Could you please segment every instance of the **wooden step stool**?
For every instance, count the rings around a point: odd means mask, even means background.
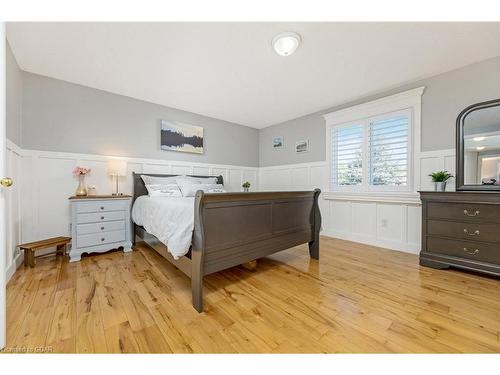
[[[24,250],[24,265],[29,266],[33,268],[35,265],[35,257],[34,255],[35,251],[44,249],[52,247],[56,247],[56,255],[64,255],[67,249],[67,245],[71,242],[71,237],[55,237],[47,239],[29,243],[18,245],[19,249]]]

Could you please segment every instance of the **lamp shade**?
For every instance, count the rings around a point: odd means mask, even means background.
[[[126,176],[127,172],[127,165],[126,161],[117,159],[112,159],[108,161],[107,166],[107,170],[109,175],[116,176]]]

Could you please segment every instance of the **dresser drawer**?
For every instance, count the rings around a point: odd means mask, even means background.
[[[76,220],[77,224],[90,223],[97,223],[109,221],[125,220],[125,211],[109,211],[111,212],[93,213],[80,213],[76,215]]]
[[[476,260],[484,262],[496,263],[500,263],[500,245],[488,244],[477,242],[458,240],[454,240],[429,237],[427,239],[427,251],[451,256]]]
[[[98,233],[82,235],[77,235],[77,244],[78,248],[87,247],[116,242],[120,242],[125,240],[125,229],[120,231],[114,231],[102,233]]]
[[[496,224],[490,223],[453,222],[450,221],[428,220],[427,227],[427,231],[428,235],[432,235],[450,237],[458,239],[473,240],[478,241],[500,243],[500,223]]]
[[[119,221],[112,221],[99,223],[81,224],[77,224],[77,235],[106,232],[120,230],[125,230],[125,220]]]
[[[109,211],[118,211],[127,209],[128,201],[126,200],[113,200],[111,201],[89,201],[87,202],[83,201],[78,203],[76,208],[76,212],[79,213],[104,212]]]
[[[500,205],[492,205],[468,203],[429,202],[427,206],[427,214],[428,218],[445,219],[474,222],[487,221],[500,222]]]

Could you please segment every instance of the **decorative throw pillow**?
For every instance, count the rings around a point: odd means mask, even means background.
[[[145,185],[165,185],[176,184],[176,179],[180,176],[163,177],[149,176],[145,175],[141,175],[142,180],[143,180]]]
[[[183,176],[179,176],[175,179],[178,184],[181,183],[200,184],[217,184],[218,180],[217,177],[201,177]]]
[[[179,185],[183,197],[194,197],[197,191],[201,190],[207,193],[222,193],[226,192],[222,184],[189,184],[185,183]]]
[[[146,189],[148,190],[148,195],[152,197],[156,197],[160,196],[167,197],[182,197],[182,193],[177,184],[164,184],[166,185],[158,184],[152,184],[150,185],[146,185]]]

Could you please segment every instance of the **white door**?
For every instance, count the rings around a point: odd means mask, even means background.
[[[0,182],[2,183],[0,186],[0,349],[5,347],[6,343],[6,260],[7,256],[6,245],[6,212],[5,207],[4,184],[8,185],[8,181],[3,179],[6,168],[6,103],[6,46],[5,23],[1,22],[0,25],[0,98]]]

